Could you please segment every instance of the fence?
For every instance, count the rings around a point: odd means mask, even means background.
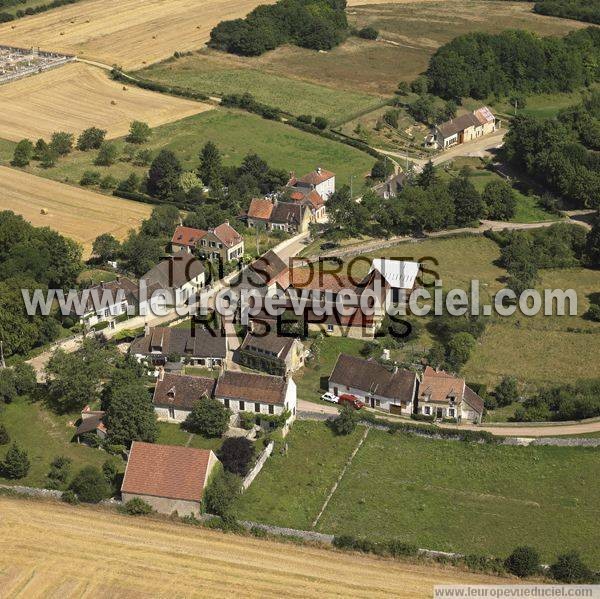
[[[242,483],[242,487],[244,491],[248,489],[251,484],[262,469],[267,459],[269,458],[273,451],[274,446],[274,442],[272,440],[263,451],[260,455],[255,465],[251,471],[247,474]]]

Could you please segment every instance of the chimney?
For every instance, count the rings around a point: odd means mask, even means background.
[[[101,280],[100,283],[100,288],[103,289],[104,289],[104,281]]]
[[[148,336],[150,333],[150,327],[148,323],[146,322],[144,326],[144,336]]]
[[[322,170],[320,166],[319,165],[316,169],[317,174],[319,174],[320,175]]]
[[[229,225],[229,223],[230,225],[229,220],[225,220],[224,223],[225,225]]]
[[[162,382],[164,379],[165,370],[164,367],[161,366],[159,369],[159,374],[158,378],[159,382]]]

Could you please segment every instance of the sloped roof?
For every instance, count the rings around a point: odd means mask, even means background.
[[[482,414],[484,409],[484,400],[474,391],[469,387],[465,386],[464,396],[464,400],[473,410],[479,414]]]
[[[419,391],[419,397],[423,399],[428,398],[428,401],[446,403],[450,397],[454,397],[457,403],[462,401],[465,391],[465,380],[444,371],[436,371],[428,365],[425,369]]]
[[[416,373],[401,369],[391,371],[372,359],[368,360],[344,354],[340,354],[330,378],[331,383],[352,387],[368,393],[399,401],[412,402],[416,379]]]
[[[264,284],[269,285],[288,271],[288,266],[276,253],[270,250],[250,264],[249,268],[257,274],[264,283]]]
[[[318,291],[329,291],[333,293],[337,293],[342,290],[348,290],[357,291],[361,284],[354,279],[346,274],[321,272],[315,269],[305,268],[293,268],[290,272],[290,283],[293,288],[298,289],[304,289]]]
[[[299,182],[315,186],[320,184],[326,181],[335,176],[334,173],[318,167],[318,168],[311,172],[298,179]]]
[[[207,377],[202,377],[171,373],[165,373],[157,382],[153,397],[153,404],[156,406],[171,406],[191,410],[196,402],[206,397],[211,397],[215,384],[215,379]]]
[[[89,415],[87,417],[83,418],[76,430],[76,435],[80,435],[92,432],[99,430],[106,432],[106,428],[103,421],[105,415],[105,411],[98,411],[96,412],[88,412]]]
[[[160,262],[140,279],[145,281],[148,287],[158,288],[166,290],[172,288],[180,288],[187,283],[201,275],[205,270],[203,263],[187,251],[182,249],[171,257]]]
[[[320,194],[314,189],[298,188],[294,188],[290,194],[290,199],[296,202],[300,202],[305,203],[311,207],[312,209],[317,210],[323,206],[325,202]]]
[[[475,116],[482,125],[489,123],[495,122],[495,118],[491,110],[486,106],[484,106],[474,111]]]
[[[130,347],[131,354],[150,355],[153,347],[158,347],[163,355],[175,354],[183,356],[188,355],[198,358],[225,358],[227,351],[227,338],[225,333],[218,329],[210,331],[202,326],[196,326],[193,336],[190,328],[158,327],[150,329],[149,334],[135,339]]]
[[[249,207],[247,216],[251,218],[263,220],[269,220],[271,216],[273,209],[273,203],[269,200],[265,198],[255,198],[252,199]]]
[[[160,497],[190,501],[201,501],[211,465],[211,461],[216,462],[216,457],[208,450],[176,446],[145,443],[135,441],[132,445],[121,489],[123,493]]]
[[[278,202],[273,208],[270,218],[270,221],[274,223],[285,224],[300,224],[303,220],[305,212],[308,208],[303,203],[293,202]]]
[[[258,330],[254,332],[248,332],[240,348],[242,350],[253,351],[260,350],[274,354],[281,360],[285,360],[293,346],[296,339],[294,337],[278,335],[274,330],[267,333],[262,330]]]
[[[232,247],[239,244],[243,239],[241,235],[227,222],[225,222],[220,225],[211,231],[226,247]]]
[[[480,126],[481,124],[479,120],[474,113],[466,113],[437,126],[437,129],[444,138],[450,137],[472,126]]]
[[[215,397],[220,398],[225,398],[250,402],[256,402],[279,405],[284,404],[287,387],[287,381],[282,377],[241,372],[231,371],[226,371],[218,378],[215,390]]]
[[[203,238],[206,233],[206,231],[190,227],[182,226],[178,226],[175,230],[172,238],[171,243],[181,245],[194,246]]]
[[[386,259],[373,259],[369,274],[375,271],[380,273],[389,285],[394,288],[405,289],[409,290],[414,288],[416,279],[420,269],[420,264],[416,262],[405,261]]]
[[[81,291],[78,294],[78,301],[83,301],[87,295],[86,310],[100,310],[114,304],[119,300],[121,301],[125,300],[137,302],[139,295],[139,290],[137,285],[129,279],[125,277],[120,277],[113,281],[104,282]]]

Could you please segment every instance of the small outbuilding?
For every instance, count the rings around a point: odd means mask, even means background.
[[[204,492],[216,467],[221,463],[211,450],[137,442],[133,442],[131,448],[121,489],[123,503],[138,497],[146,502],[157,512],[169,515],[175,512],[180,516],[192,515],[196,516],[203,512],[203,500]]]

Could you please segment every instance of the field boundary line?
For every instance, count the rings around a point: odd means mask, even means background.
[[[322,515],[326,509],[331,499],[338,487],[338,486],[346,472],[352,463],[354,458],[366,439],[370,430],[370,427],[366,427],[365,433],[363,435],[344,466],[338,478],[334,484],[327,497],[320,511],[315,519],[311,524],[311,528],[314,529],[318,523]]]

